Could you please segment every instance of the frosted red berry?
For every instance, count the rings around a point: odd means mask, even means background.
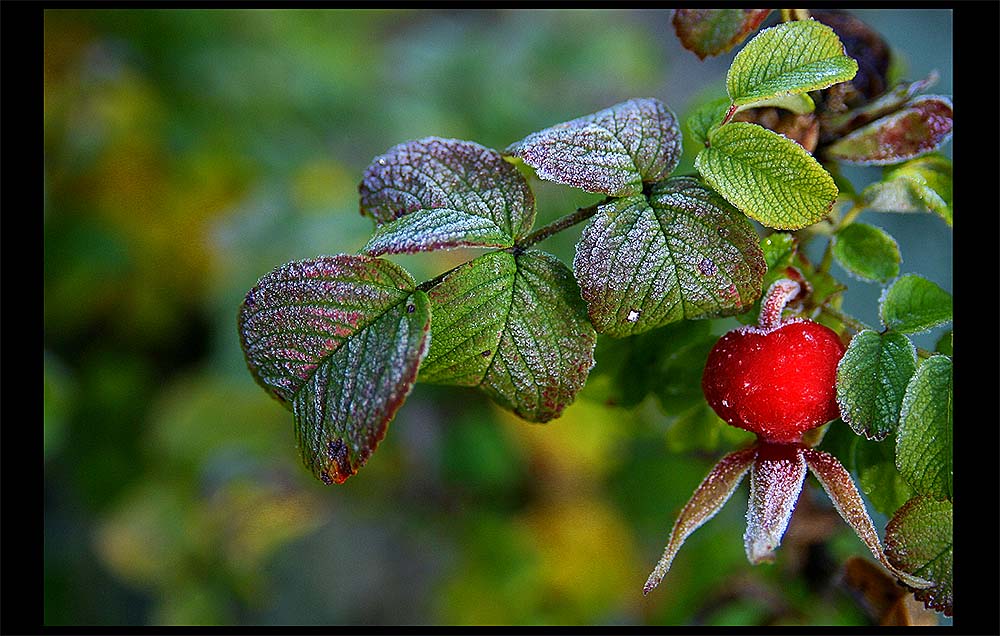
[[[839,337],[833,330],[815,322],[800,319],[787,321],[768,328],[749,326],[730,331],[719,340],[709,354],[703,374],[702,387],[707,401],[719,416],[729,424],[756,433],[764,441],[785,443],[798,442],[804,432],[839,417],[835,389],[837,365],[846,350]]]

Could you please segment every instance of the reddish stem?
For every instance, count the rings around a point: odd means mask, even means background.
[[[720,125],[721,126],[727,124],[733,117],[736,113],[738,107],[734,102],[730,107]]]

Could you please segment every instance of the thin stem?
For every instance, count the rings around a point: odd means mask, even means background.
[[[598,207],[613,199],[609,196],[603,200],[588,207],[580,208],[573,212],[564,216],[526,236],[513,247],[505,251],[519,252],[549,237],[591,217],[596,213]],[[466,262],[452,268],[441,274],[418,285],[416,289],[425,292],[440,284],[447,276],[468,263]]]
[[[859,214],[866,209],[866,205],[861,201],[856,201],[848,211],[841,218],[836,227],[836,231],[852,223]]]
[[[612,200],[610,196],[599,202],[587,207],[579,208],[575,211],[562,217],[524,237],[516,244],[515,249],[519,250],[523,250],[591,217],[595,214],[600,206]]]
[[[722,121],[719,125],[720,127],[728,123],[735,115],[739,107],[734,103],[732,103]],[[709,146],[707,138],[705,144],[707,148]]]
[[[820,307],[821,313],[837,320],[857,332],[865,330],[874,330],[873,328],[844,313],[823,303]]]
[[[416,290],[426,292],[439,284],[449,275],[461,267],[472,261],[467,261],[448,270],[431,279],[425,281],[416,287]]]

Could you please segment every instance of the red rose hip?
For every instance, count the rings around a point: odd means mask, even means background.
[[[716,344],[708,356],[703,376],[702,387],[707,401],[721,418],[731,425],[754,432],[765,441],[787,443],[800,441],[802,433],[840,416],[835,397],[836,369],[845,349],[836,332],[818,323],[802,319],[783,322],[774,327],[744,327],[728,332]]]

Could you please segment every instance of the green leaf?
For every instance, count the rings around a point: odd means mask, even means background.
[[[910,340],[900,333],[889,331],[881,334],[872,330],[863,330],[853,337],[837,368],[837,401],[843,420],[858,434],[870,439],[883,439],[895,430],[898,424],[903,397],[908,383],[916,369],[916,349]]]
[[[887,282],[898,275],[901,258],[898,245],[894,239],[882,229],[874,226],[855,222],[840,229],[834,237],[833,256],[848,272],[866,281]]]
[[[754,108],[765,108],[772,107],[787,110],[796,114],[807,114],[815,111],[815,104],[812,98],[806,93],[797,93],[795,94],[781,95],[776,97],[748,103],[740,106],[736,109],[736,113]]]
[[[841,138],[826,148],[826,154],[829,158],[846,163],[861,165],[878,165],[895,164],[937,150],[951,138],[953,123],[953,106],[949,97],[929,95],[915,98],[904,108],[890,115],[881,118]]]
[[[884,291],[880,300],[880,317],[885,327],[907,334],[919,333],[947,323],[952,320],[952,296],[936,284],[915,274],[906,274],[897,279],[891,286]]]
[[[857,62],[844,54],[844,47],[832,28],[813,20],[784,22],[760,32],[736,55],[727,75],[727,88],[731,101],[738,106],[782,96],[818,90],[853,78],[858,69]]]
[[[721,54],[730,50],[741,42],[750,34],[757,30],[773,9],[676,9],[672,21],[676,34],[684,47],[698,55],[700,59]]]
[[[667,448],[670,452],[682,454],[716,451],[719,447],[728,448],[750,447],[756,436],[748,431],[731,426],[721,419],[699,393],[699,400],[680,412],[670,423],[665,435]],[[700,377],[694,386],[700,387]]]
[[[520,158],[535,170],[539,178],[617,197],[641,194],[644,182],[658,181],[669,175],[678,164],[682,150],[682,137],[674,114],[657,99],[633,99],[589,115],[561,123],[532,134],[508,147],[505,154]]]
[[[721,124],[729,110],[730,103],[728,98],[723,97],[703,104],[690,114],[686,122],[689,133],[696,142],[705,145],[713,128]],[[795,94],[756,102],[741,106],[734,111],[737,113],[754,108],[774,107],[788,110],[797,114],[804,114],[814,111],[815,104],[808,94]]]
[[[895,439],[891,435],[880,441],[870,441],[854,435],[853,461],[858,480],[858,484],[872,506],[882,514],[890,515],[915,494],[897,470],[895,464]]]
[[[885,169],[882,180],[867,187],[861,194],[867,208],[884,212],[932,212],[942,218],[951,227],[953,218],[953,169],[951,160],[938,154],[931,154]]]
[[[675,415],[699,404],[707,406],[701,387],[701,381],[708,354],[719,338],[716,334],[712,334],[706,321],[683,321],[662,329],[672,337],[668,345],[657,350],[658,358],[656,365],[650,370],[655,382],[652,389],[658,400],[662,411],[669,415]],[[636,367],[632,373],[633,382],[638,369],[643,367]]]
[[[720,435],[720,425],[727,426],[705,402],[693,406],[676,417],[666,432],[667,449],[673,453],[688,453],[713,450],[717,447]]]
[[[924,602],[927,607],[951,616],[953,611],[953,507],[951,501],[940,501],[918,496],[899,509],[887,525],[885,534],[886,554],[891,563],[900,569],[933,582],[932,588],[915,591],[915,597]]]
[[[376,231],[362,251],[371,255],[390,253],[409,253],[466,246],[509,247],[532,228],[535,214],[533,194],[523,176],[496,151],[468,141],[428,137],[398,145],[374,159],[367,169],[359,187],[362,214],[372,217],[377,223]]]
[[[918,494],[931,496],[937,499],[951,499],[953,494],[953,456],[952,441],[953,397],[952,360],[946,356],[934,355],[923,362],[908,384],[903,400],[896,449],[896,465],[902,475]]]
[[[700,144],[704,145],[708,139],[710,131],[721,123],[729,109],[730,103],[728,98],[724,97],[700,105],[686,120],[688,131],[692,138]]]
[[[702,150],[696,158],[695,166],[707,182],[730,202],[750,217],[771,228],[793,230],[802,228],[817,222],[829,213],[838,195],[838,190],[832,178],[814,158],[795,142],[755,124],[732,122],[714,131],[710,137],[711,146]]]
[[[391,262],[365,256],[338,255],[285,264],[262,278],[246,297],[239,311],[239,330],[248,368],[261,387],[293,411],[299,448],[305,464],[325,483],[342,482],[362,467],[385,434],[387,426],[410,391],[427,348],[427,336],[430,323],[429,303],[424,293],[416,290],[409,274]]]
[[[768,270],[782,269],[790,265],[793,256],[797,248],[797,239],[793,234],[776,232],[769,235],[761,240],[761,245],[765,260]]]
[[[435,320],[430,349],[422,364],[418,381],[427,383],[466,386],[479,386],[492,364],[507,322],[517,268],[515,258],[509,253],[500,251],[487,254],[463,264],[428,292]]]
[[[425,382],[479,387],[497,403],[529,421],[544,422],[559,416],[583,386],[594,362],[593,354],[596,338],[571,272],[556,258],[543,252],[531,250],[515,256],[506,252],[496,252],[484,255],[455,270],[429,292],[435,322],[432,343],[418,380]]]
[[[842,421],[836,421],[830,424],[822,440],[820,448],[840,459],[845,467],[856,476],[857,485],[871,505],[881,513],[889,516],[911,497],[915,494],[899,473],[895,465],[895,439],[891,434],[881,441],[868,440],[857,434]]]
[[[614,200],[602,206],[584,230],[577,246],[574,269],[590,318],[598,332],[618,337],[636,334],[677,320],[737,314],[758,299],[761,292],[761,281],[766,268],[755,231],[742,215],[714,192],[691,177],[678,177],[655,184],[648,197],[642,195]]]
[[[670,403],[669,413],[675,413],[699,401],[704,402],[700,386],[701,373],[709,350],[717,338],[712,335],[710,322],[702,320],[683,320],[627,338],[599,337],[595,353],[596,364],[588,380],[587,390],[593,396],[592,385],[600,385],[598,398],[608,406],[635,407],[654,391],[660,396],[662,404]]]

